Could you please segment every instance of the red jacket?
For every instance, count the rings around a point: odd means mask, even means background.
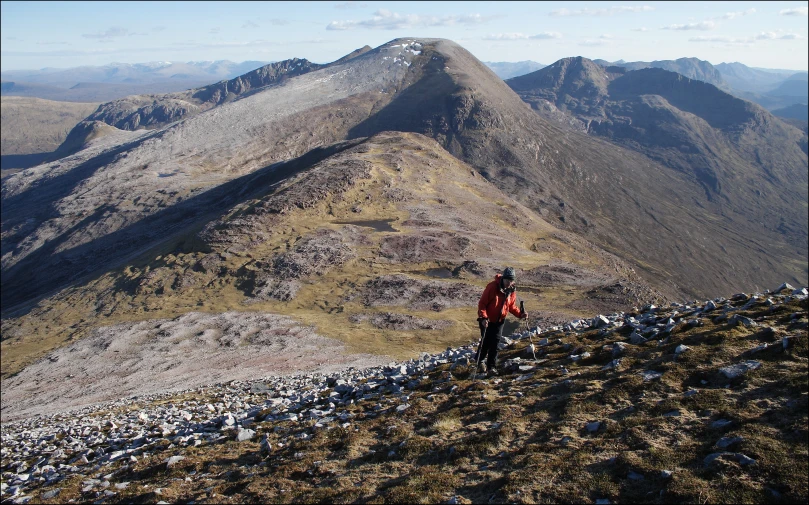
[[[504,320],[509,312],[521,319],[527,317],[520,312],[516,304],[516,291],[512,292],[507,297],[501,289],[500,284],[502,274],[497,274],[494,280],[487,285],[478,303],[478,317],[487,319],[494,324]]]

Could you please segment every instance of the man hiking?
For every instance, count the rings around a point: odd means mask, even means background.
[[[489,283],[483,292],[478,304],[478,321],[482,336],[482,341],[475,356],[475,362],[479,364],[476,373],[482,373],[484,369],[483,361],[486,357],[487,377],[497,376],[496,359],[498,351],[498,344],[502,333],[505,320],[508,312],[523,320],[528,315],[516,307],[515,269],[511,267],[506,267],[502,274],[497,274],[493,281]]]

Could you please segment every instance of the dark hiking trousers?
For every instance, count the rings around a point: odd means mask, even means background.
[[[498,346],[503,329],[505,321],[506,320],[496,323],[489,322],[486,331],[481,347],[475,355],[475,362],[478,363],[478,353],[482,352],[480,359],[481,364],[485,360],[488,369],[494,368],[496,365],[496,361],[498,350]]]

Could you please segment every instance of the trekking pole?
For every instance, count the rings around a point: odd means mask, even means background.
[[[477,352],[477,358],[474,369],[473,374],[473,378],[477,378],[479,364],[482,353],[482,346],[485,334],[486,329],[481,325],[479,320],[480,329],[481,333],[481,338],[478,345]]]
[[[529,339],[530,345],[530,349],[535,361],[538,361],[535,353],[535,349],[528,326],[528,321],[525,317],[525,331],[528,332]],[[520,302],[520,308],[521,314],[525,314],[524,303],[523,299]]]

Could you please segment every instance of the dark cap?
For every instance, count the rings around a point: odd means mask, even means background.
[[[506,267],[502,273],[502,277],[505,279],[509,279],[514,280],[516,279],[515,272],[515,271],[513,267]]]

